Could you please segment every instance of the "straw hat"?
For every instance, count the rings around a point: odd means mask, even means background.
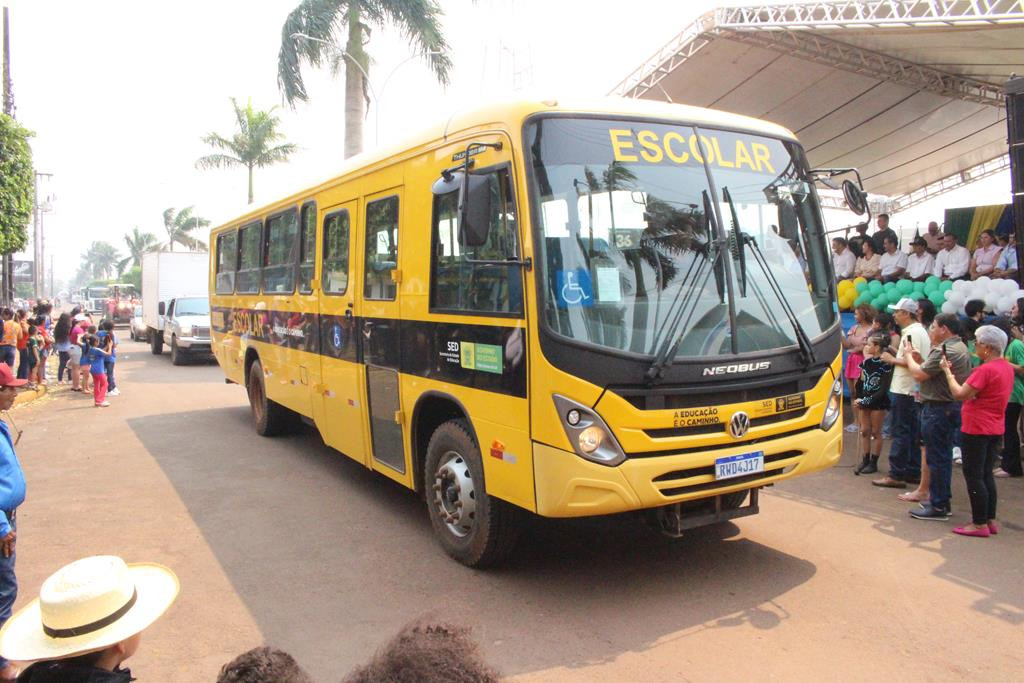
[[[43,582],[39,596],[8,620],[0,632],[0,656],[15,661],[60,659],[103,649],[141,632],[162,615],[175,599],[179,590],[178,579],[171,570],[161,565],[148,563],[127,565],[121,558],[113,556],[94,556],[78,560],[63,567]]]

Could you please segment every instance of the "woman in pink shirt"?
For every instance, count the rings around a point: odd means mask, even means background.
[[[998,260],[1001,250],[996,241],[996,236],[994,231],[990,229],[982,232],[979,238],[979,245],[975,250],[970,262],[969,270],[972,281],[984,275],[991,275]]]
[[[954,533],[967,536],[984,537],[998,533],[996,518],[997,494],[993,469],[1000,455],[1006,409],[1014,384],[1014,370],[1002,355],[1009,340],[1005,332],[992,325],[982,325],[975,332],[976,353],[983,363],[974,369],[963,385],[959,384],[952,373],[949,362],[943,357],[941,364],[954,398],[964,402],[961,409],[963,473],[971,503],[972,523],[955,528]]]
[[[72,327],[69,333],[69,340],[71,344],[69,351],[69,357],[68,364],[72,381],[72,391],[78,392],[82,391],[80,377],[80,362],[82,351],[80,344],[80,337],[85,331],[82,326],[83,323],[77,319],[80,314],[73,311],[73,318]]]

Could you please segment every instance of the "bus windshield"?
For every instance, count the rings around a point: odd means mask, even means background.
[[[817,197],[811,185],[802,151],[796,143],[752,134],[663,123],[553,117],[532,121],[525,131],[532,169],[531,195],[542,281],[542,318],[551,331],[575,341],[641,355],[654,355],[669,340],[679,358],[769,350],[798,344],[798,325],[813,340],[835,323],[830,266]],[[788,302],[797,324],[789,318],[779,297]]]
[[[89,287],[86,291],[87,298],[91,299],[106,298],[109,293],[109,287]]]

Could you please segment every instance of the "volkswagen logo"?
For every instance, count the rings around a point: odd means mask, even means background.
[[[732,417],[729,424],[729,430],[732,437],[737,438],[741,438],[746,435],[750,427],[750,419],[747,413],[741,411],[735,413]]]

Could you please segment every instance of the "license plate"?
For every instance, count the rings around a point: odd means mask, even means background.
[[[715,460],[715,480],[721,480],[743,476],[764,471],[764,456],[763,451],[755,452],[720,458]]]

